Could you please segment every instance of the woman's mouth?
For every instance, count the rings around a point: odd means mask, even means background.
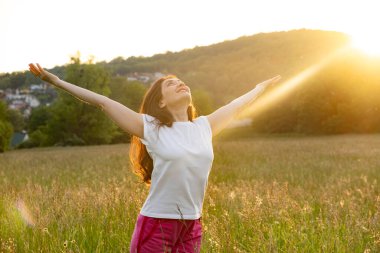
[[[182,91],[188,92],[190,91],[186,88],[181,88],[176,92],[178,93]]]

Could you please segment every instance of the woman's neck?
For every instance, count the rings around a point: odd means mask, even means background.
[[[169,110],[173,117],[173,120],[176,122],[185,122],[189,121],[187,112],[187,108],[179,108],[175,109],[171,109]]]

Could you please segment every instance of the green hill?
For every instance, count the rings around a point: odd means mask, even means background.
[[[253,88],[254,84],[278,74],[282,75],[285,79],[290,77],[324,57],[332,51],[348,42],[348,37],[343,33],[301,29],[284,32],[262,33],[251,36],[246,36],[212,45],[188,49],[178,52],[168,52],[164,54],[158,54],[151,57],[131,57],[127,59],[117,58],[107,64],[114,74],[122,75],[133,72],[151,72],[160,71],[166,73],[174,73],[194,88],[203,88],[212,95],[217,105],[224,104],[243,92]]]
[[[330,52],[347,43],[348,37],[342,33],[314,30],[301,29],[284,32],[262,33],[250,36],[244,36],[234,40],[226,41],[208,46],[196,47],[178,52],[168,52],[164,54],[157,54],[151,57],[130,57],[126,59],[118,57],[108,63],[104,62],[97,63],[108,69],[113,76],[121,76],[136,72],[159,72],[176,74],[193,88],[203,89],[213,96],[214,102],[218,105],[224,104],[243,92],[254,87],[254,84],[280,73],[285,79],[297,73],[322,58]],[[26,74],[22,72],[3,74],[0,78],[0,88],[12,87],[16,88],[38,81],[27,70]],[[62,66],[50,70],[63,78],[66,69]]]

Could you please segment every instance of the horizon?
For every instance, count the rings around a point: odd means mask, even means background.
[[[211,2],[194,1],[190,3],[179,3],[173,0],[165,0],[159,3],[147,0],[136,3],[128,3],[115,0],[111,0],[107,3],[84,1],[77,3],[73,0],[53,4],[47,0],[36,0],[32,2],[24,0],[0,0],[0,27],[5,37],[5,46],[0,46],[0,74],[27,71],[29,63],[39,62],[45,68],[51,68],[69,63],[71,57],[79,51],[83,62],[94,56],[94,62],[109,61],[118,57],[127,58],[133,56],[149,57],[170,51],[177,52],[199,46],[207,46],[236,39],[245,36],[251,36],[261,33],[268,33],[304,29],[342,32],[354,38],[360,47],[380,54],[379,36],[372,33],[380,19],[376,13],[376,1],[370,0],[360,2],[356,1],[345,3],[322,1],[307,3],[297,0],[292,0],[285,3],[278,3],[274,0],[256,3],[239,0],[237,2],[221,1],[217,3],[218,11],[215,11],[215,4]]]

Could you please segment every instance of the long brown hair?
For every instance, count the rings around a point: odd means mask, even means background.
[[[164,81],[171,78],[176,78],[176,75],[167,75],[157,80],[153,83],[145,94],[139,112],[143,114],[147,114],[156,118],[158,127],[164,126],[171,127],[174,121],[173,117],[166,107],[162,108],[159,107],[159,102],[162,98],[162,93],[161,88]],[[133,172],[139,176],[148,186],[151,182],[151,176],[153,169],[153,161],[148,153],[145,145],[141,142],[140,138],[136,136],[132,136],[131,140],[130,149],[129,155],[132,166]],[[191,101],[187,109],[188,118],[191,122],[197,115],[196,110],[194,106]]]

